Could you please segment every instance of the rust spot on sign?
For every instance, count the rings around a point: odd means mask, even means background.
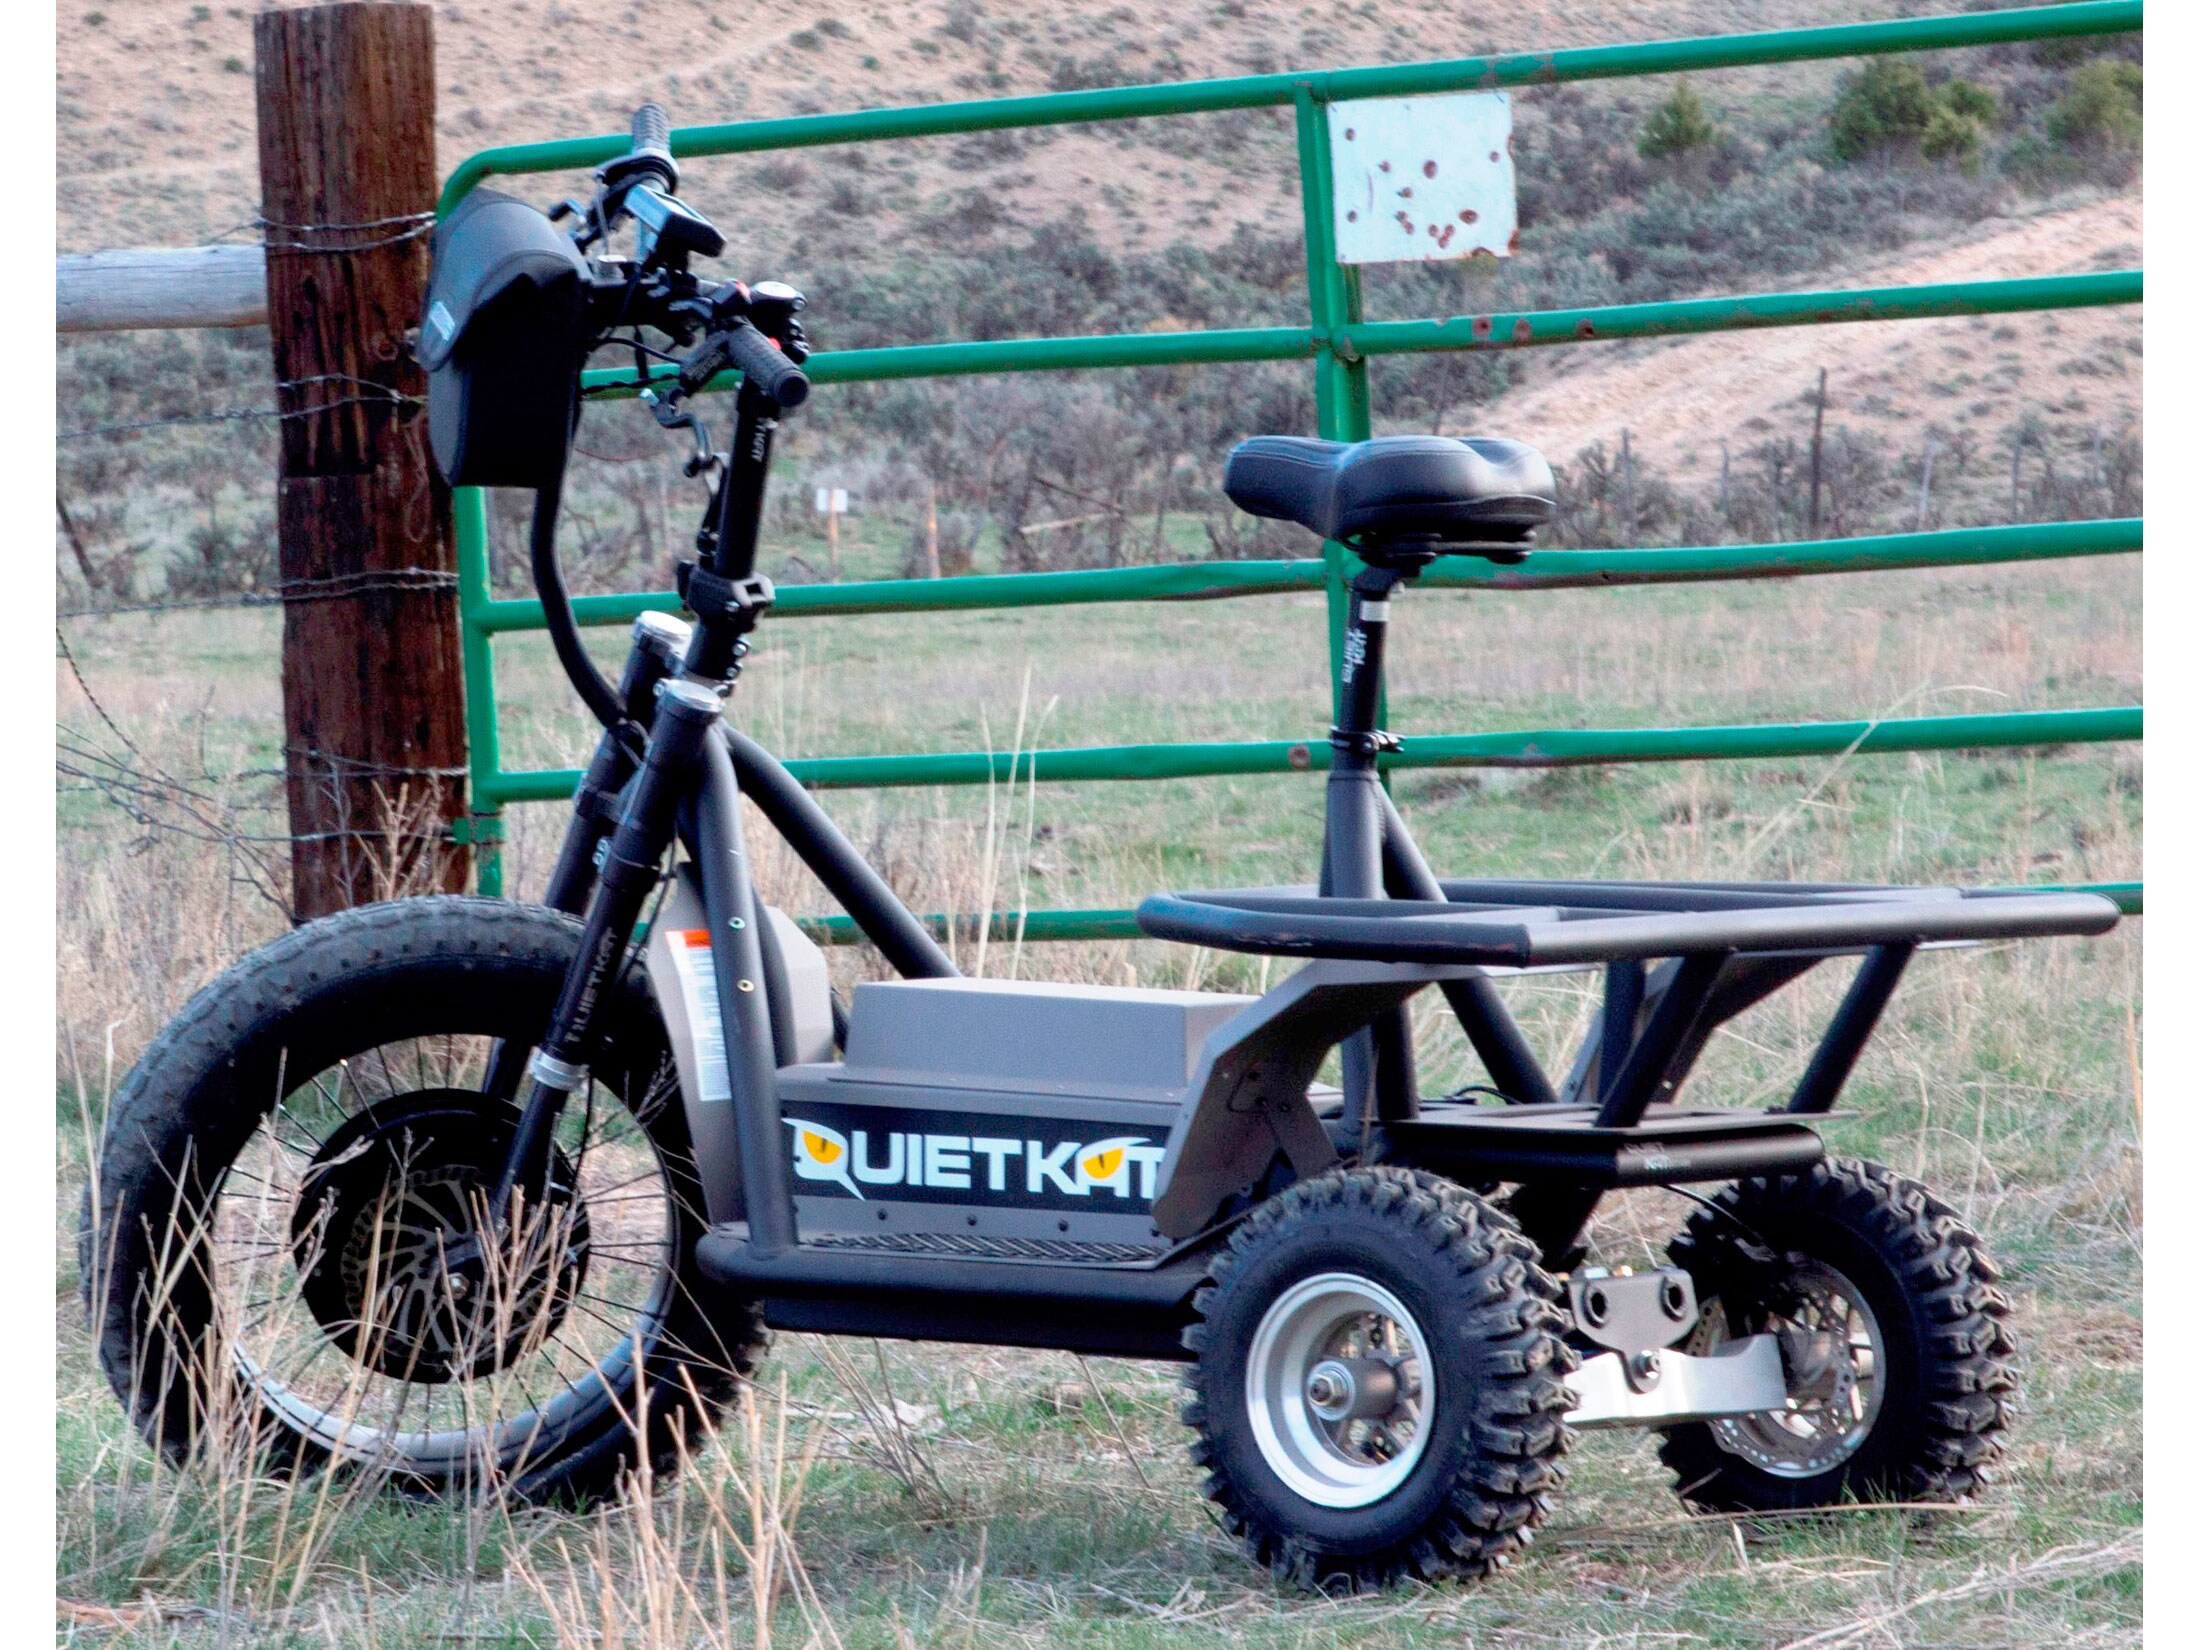
[[[1592,320],[1585,318],[1577,322],[1575,328],[1575,335],[1580,338],[1593,338],[1595,334],[1595,327]]]
[[[1349,127],[1345,129],[1344,136],[1348,142],[1356,139],[1356,129]]]
[[[1477,315],[1470,321],[1470,334],[1477,339],[1487,339],[1492,335],[1493,323],[1489,315]]]
[[[1523,316],[1516,320],[1512,328],[1512,338],[1515,343],[1524,344],[1531,341],[1533,332],[1532,324],[1527,317]]]
[[[1294,744],[1287,750],[1287,762],[1292,769],[1303,771],[1311,767],[1311,752],[1306,744]]]
[[[1461,211],[1458,216],[1461,223],[1471,226],[1479,221],[1479,213],[1470,207]]]
[[[1437,175],[1437,163],[1433,158],[1425,162],[1422,169],[1424,177],[1432,179]]]

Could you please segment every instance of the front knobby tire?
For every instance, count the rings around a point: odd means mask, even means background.
[[[116,1096],[79,1232],[87,1303],[105,1372],[143,1433],[173,1459],[210,1458],[255,1470],[296,1471],[335,1462],[369,1467],[416,1494],[499,1494],[520,1502],[587,1503],[613,1494],[640,1464],[667,1471],[741,1389],[768,1339],[758,1312],[700,1277],[693,1255],[706,1218],[662,1022],[642,970],[631,970],[600,1007],[601,1051],[559,1137],[587,1216],[592,1259],[547,1330],[513,1353],[500,1373],[390,1366],[361,1362],[328,1308],[292,1310],[272,1350],[254,1341],[285,1290],[311,1304],[310,1264],[298,1258],[292,1213],[317,1173],[341,1173],[358,1113],[406,1105],[401,1146],[457,1111],[463,1145],[489,1051],[507,1040],[528,1048],[541,1036],[580,938],[578,921],[542,907],[454,895],[360,907],[307,925],[253,953],[199,993],[147,1049]],[[237,1300],[229,1275],[247,1262],[254,1280]],[[468,1165],[474,1195],[493,1168]]]
[[[1706,1315],[1698,1349],[1713,1350],[1720,1339],[1765,1328],[1818,1335],[1850,1342],[1849,1369],[1778,1414],[1681,1425],[1667,1431],[1660,1453],[1685,1501],[1707,1511],[1735,1513],[1805,1510],[1854,1502],[1960,1503],[1990,1483],[2018,1386],[2009,1304],[1977,1234],[1925,1187],[1881,1165],[1858,1159],[1831,1159],[1803,1172],[1740,1181],[1694,1215],[1669,1247],[1670,1260],[1690,1272]]]
[[[1257,1206],[1234,1231],[1193,1302],[1198,1315],[1183,1339],[1195,1356],[1184,1413],[1207,1495],[1251,1556],[1289,1586],[1338,1591],[1374,1590],[1398,1581],[1488,1574],[1526,1546],[1563,1480],[1573,1356],[1564,1345],[1557,1287],[1515,1225],[1473,1192],[1425,1172],[1386,1166],[1343,1171],[1298,1184]],[[1390,1406],[1363,1419],[1334,1420],[1320,1406],[1341,1407],[1352,1369],[1380,1380]]]

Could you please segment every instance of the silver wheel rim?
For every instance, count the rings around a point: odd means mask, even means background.
[[[1289,1489],[1315,1505],[1344,1509],[1368,1506],[1391,1494],[1410,1476],[1425,1450],[1436,1415],[1427,1339],[1417,1322],[1392,1292],[1355,1273],[1329,1272],[1302,1279],[1269,1305],[1251,1341],[1245,1388],[1248,1417],[1264,1462]]]
[[[1728,1320],[1723,1303],[1710,1304],[1692,1345],[1703,1352],[1742,1333],[1767,1332],[1780,1336],[1791,1395],[1783,1409],[1716,1419],[1709,1425],[1720,1447],[1777,1478],[1815,1478],[1848,1460],[1861,1448],[1876,1422],[1884,1397],[1885,1343],[1876,1317],[1858,1289],[1840,1271],[1817,1261],[1797,1265],[1788,1280],[1794,1304],[1738,1331]]]

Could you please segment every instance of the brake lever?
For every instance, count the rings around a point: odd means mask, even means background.
[[[638,397],[651,408],[654,417],[661,427],[670,430],[687,429],[693,437],[696,450],[683,464],[683,473],[690,478],[706,474],[722,463],[722,457],[713,448],[703,421],[680,405],[684,391],[676,384],[669,395],[661,395],[653,388],[643,388]]]

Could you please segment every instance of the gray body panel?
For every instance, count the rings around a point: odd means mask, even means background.
[[[714,1222],[745,1218],[724,1037],[725,1016],[717,999],[717,980],[707,943],[691,944],[692,937],[706,934],[709,921],[694,865],[684,862],[676,866],[664,901],[652,925],[643,957],[673,1053],[707,1211]],[[758,906],[763,920],[771,925],[775,943],[764,983],[768,1000],[787,1003],[797,1058],[826,1059],[832,1050],[832,1010],[828,970],[822,952],[793,921],[774,907]]]
[[[944,1113],[962,1122],[947,1125],[953,1135],[986,1138],[986,1118],[1000,1119],[994,1137],[1025,1142],[1040,1118],[1092,1141],[1137,1136],[1161,1146],[1178,1116],[1177,1096],[1164,1101],[1013,1093],[855,1076],[839,1063],[783,1068],[779,1074],[782,1115],[792,1123],[824,1116],[847,1141],[847,1149],[877,1160],[879,1142],[854,1140],[853,1131],[870,1123],[876,1136],[901,1133],[912,1119],[938,1122]],[[796,1208],[803,1233],[936,1231],[971,1236],[1159,1244],[1146,1199],[1094,1196],[1085,1208],[1022,1208],[977,1198],[921,1202],[906,1194],[906,1186],[864,1184],[861,1199],[843,1190],[824,1190],[805,1176],[797,1153]],[[1024,1152],[1001,1157],[1005,1193],[1023,1184]],[[964,1170],[980,1191],[992,1161],[980,1153]],[[906,1162],[906,1143],[891,1148]],[[1134,1210],[1110,1208],[1127,1202]]]
[[[1339,1158],[1309,1096],[1313,1077],[1330,1048],[1431,984],[1477,974],[1470,966],[1319,960],[1307,965],[1209,1035],[1161,1169],[1163,1191],[1153,1210],[1158,1230],[1175,1239],[1190,1237],[1213,1219],[1226,1199],[1257,1181],[1280,1151],[1302,1180],[1330,1168]]]
[[[861,983],[853,995],[846,1062],[796,1065],[779,1071],[780,1104],[794,1156],[799,1223],[804,1233],[929,1233],[1164,1246],[1149,1212],[1164,1146],[1178,1121],[1187,1084],[1208,1036],[1256,1000],[1235,995],[1017,981],[947,979]],[[1097,1180],[1081,1166],[1113,1164],[1114,1174]],[[918,1184],[943,1169],[945,1184]]]
[[[1239,995],[1042,982],[959,978],[866,982],[854,989],[846,1062],[848,1078],[1037,1096],[1115,1097],[1178,1102],[1208,1034],[1256,999]]]

